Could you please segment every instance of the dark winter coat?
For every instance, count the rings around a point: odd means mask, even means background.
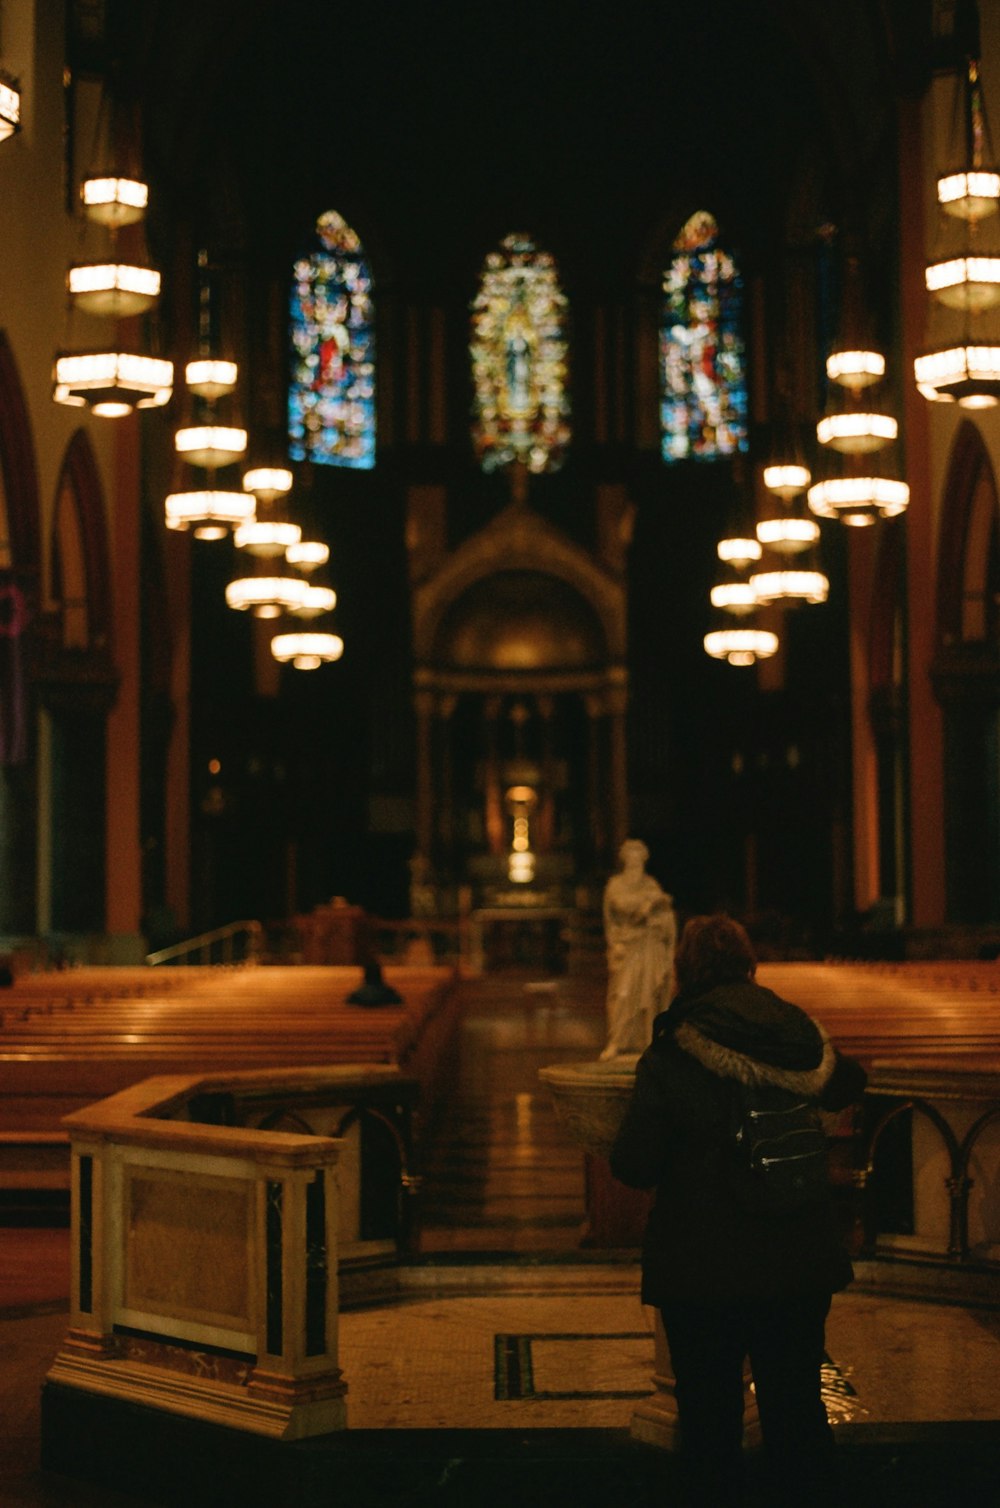
[[[609,1159],[614,1177],[635,1188],[657,1188],[643,1246],[642,1302],[658,1306],[677,1299],[735,1299],[837,1291],[851,1282],[852,1268],[836,1229],[832,1200],[782,1215],[749,1213],[733,1199],[728,1171],[732,1160],[735,1083],[778,1084],[813,1099],[825,1110],[840,1110],[860,1098],[866,1078],[859,1064],[836,1053],[823,1028],[803,1011],[749,979],[716,985],[700,994],[679,994],[654,1024],[653,1042],[638,1061],[634,1091]]]

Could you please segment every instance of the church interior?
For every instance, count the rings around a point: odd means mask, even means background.
[[[677,1501],[670,1375],[636,1276],[648,1200],[611,1179],[602,1117],[620,1115],[631,1071],[594,1069],[605,1041],[608,965],[602,895],[632,837],[678,918],[724,911],[747,926],[764,981],[810,1011],[869,1072],[866,1100],[830,1129],[838,1208],[858,1278],[832,1312],[824,1393],[855,1503],[990,1501],[1000,1453],[1000,139],[1000,10],[994,0],[730,0],[694,8],[638,1],[323,5],[301,14],[267,0],[0,0],[0,723],[0,1399],[10,1427],[0,1498],[16,1504],[327,1503],[338,1479],[357,1505]]]

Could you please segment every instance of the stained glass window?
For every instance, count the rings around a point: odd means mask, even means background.
[[[506,236],[499,249],[487,257],[472,310],[471,360],[475,393],[473,438],[476,454],[486,472],[519,460],[535,473],[556,470],[561,465],[570,436],[567,384],[567,301],[560,289],[555,262],[526,235]]]
[[[741,274],[732,256],[719,245],[717,224],[710,214],[701,210],[690,218],[673,244],[674,255],[663,276],[663,316],[660,338],[662,456],[668,462],[689,459],[716,459],[747,449],[747,400],[745,348],[741,330],[743,286]]]
[[[295,262],[290,308],[292,370],[289,391],[289,453],[293,459],[364,469],[375,465],[375,341],[372,275],[359,238],[336,211],[327,211],[316,223],[318,246]]]

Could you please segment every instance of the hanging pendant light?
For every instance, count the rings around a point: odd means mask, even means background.
[[[6,140],[20,129],[20,116],[21,98],[19,85],[5,75],[0,74],[0,141]]]
[[[138,222],[144,217],[148,203],[148,185],[138,179],[109,175],[92,175],[82,182],[80,190],[81,203],[85,214],[89,219],[114,229]]]
[[[326,543],[316,539],[301,539],[296,543],[290,544],[285,552],[286,561],[301,571],[309,572],[326,563],[330,555],[329,547]]]
[[[160,294],[160,275],[154,268],[118,257],[114,247],[117,228],[142,219],[148,202],[148,186],[135,177],[93,173],[81,183],[80,200],[85,217],[107,226],[111,233],[110,255],[69,267],[67,277],[70,309],[117,318],[132,317],[153,308]],[[125,416],[137,409],[163,406],[170,399],[173,386],[173,362],[110,344],[101,348],[57,353],[53,376],[53,398],[57,403],[89,408],[97,416],[115,418]]]
[[[782,462],[769,465],[763,469],[763,482],[767,490],[787,501],[803,493],[811,481],[811,473],[808,467],[799,463]]]
[[[226,359],[207,357],[200,357],[187,363],[185,369],[185,384],[189,390],[213,402],[217,399],[228,394],[234,390],[238,379],[238,366],[236,362]]]
[[[881,518],[891,518],[904,512],[909,503],[909,487],[905,482],[884,477],[866,476],[846,476],[826,479],[811,486],[808,493],[808,504],[811,511],[819,517],[835,519],[849,526],[862,527],[871,525]]]
[[[759,603],[769,604],[781,601],[789,603],[802,602],[815,604],[825,602],[829,593],[829,580],[821,571],[800,569],[771,571],[755,573],[750,577],[750,584]]]
[[[337,595],[333,588],[319,584],[305,583],[301,601],[289,610],[297,617],[312,618],[333,610],[337,601]]]
[[[979,58],[968,56],[960,73],[956,72],[955,114],[957,122],[954,134],[961,136],[964,160],[956,170],[951,169],[937,177],[937,202],[946,214],[972,224],[993,215],[1000,206],[1000,174],[996,170],[991,143],[982,90]]]
[[[758,540],[764,546],[781,554],[796,554],[812,547],[817,543],[820,533],[819,527],[813,519],[788,514],[772,516],[760,521],[756,527]]]
[[[711,657],[725,661],[734,666],[751,666],[758,659],[767,658],[775,654],[779,646],[778,636],[772,632],[753,628],[729,628],[710,632],[705,635],[703,642],[705,650]]]
[[[180,428],[175,435],[175,449],[182,458],[197,466],[212,469],[232,463],[245,453],[247,446],[247,430],[237,427],[213,425],[199,425]]]
[[[859,391],[881,380],[885,374],[885,356],[880,352],[866,347],[838,349],[830,353],[826,362],[826,374],[829,379],[848,389]]]
[[[260,501],[271,502],[290,491],[293,484],[293,474],[288,468],[273,466],[259,466],[251,469],[244,473],[242,484],[245,490],[254,494]]]
[[[846,410],[827,415],[817,423],[817,438],[820,444],[847,454],[864,454],[880,449],[897,438],[898,427],[896,419],[889,414],[865,410]]]
[[[1000,399],[1000,343],[990,344],[968,342],[928,353],[915,359],[914,370],[918,390],[930,401],[956,402],[963,408],[972,409],[994,407]]]
[[[258,575],[237,576],[226,585],[225,596],[227,605],[235,610],[252,612],[255,617],[265,619],[277,617],[298,607],[304,599],[307,584],[299,578],[275,574],[270,576]]]
[[[1000,255],[995,247],[977,245],[979,223],[996,212],[1000,198],[1000,176],[985,159],[992,151],[982,94],[978,60],[970,57],[956,77],[956,111],[965,159],[960,169],[937,177],[938,202],[942,210],[942,254],[925,267],[925,284],[936,304],[958,311],[964,316],[960,329],[914,360],[914,374],[918,391],[931,402],[956,402],[965,409],[993,408],[1000,399],[1000,330],[983,331],[976,318],[1000,304]],[[961,226],[961,242],[956,248],[953,232],[957,220]]]
[[[937,197],[939,205],[948,214],[974,223],[995,213],[1000,203],[1000,173],[990,170],[969,170],[942,175],[937,180]]]
[[[67,275],[67,290],[76,308],[85,312],[119,318],[130,317],[144,312],[154,306],[160,294],[161,276],[154,268],[135,264],[106,262],[81,264],[70,266]]]
[[[71,406],[88,406],[94,414],[104,417],[120,417],[138,409],[161,406],[168,402],[172,394],[173,364],[169,360],[111,350],[107,351],[67,353],[57,356],[55,364],[53,394],[54,401]]]
[[[737,616],[742,616],[753,612],[758,604],[758,597],[751,582],[741,581],[733,581],[716,584],[711,588],[710,599],[713,606]]]
[[[340,659],[344,650],[344,642],[339,636],[332,633],[312,631],[308,632],[290,632],[277,635],[271,639],[271,651],[274,658],[282,663],[291,663],[295,669],[311,670]]]
[[[719,541],[717,547],[717,554],[721,560],[738,568],[743,568],[761,558],[762,546],[756,538],[734,534]]]
[[[231,490],[206,489],[169,494],[165,501],[165,520],[167,528],[176,531],[191,531],[195,538],[203,540],[219,539],[228,535],[233,528],[245,522],[253,513],[253,500],[241,491]]]
[[[288,521],[258,516],[240,525],[234,535],[234,542],[237,548],[264,558],[287,557],[287,550],[297,544],[301,536],[301,526]]]
[[[928,292],[946,307],[977,313],[994,306],[1000,301],[1000,256],[960,255],[928,264],[925,270],[925,281]]]

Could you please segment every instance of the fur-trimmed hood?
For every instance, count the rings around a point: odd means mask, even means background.
[[[834,1070],[836,1057],[834,1048],[823,1028],[814,1022],[822,1041],[822,1056],[816,1068],[799,1070],[777,1067],[715,1042],[701,1033],[689,1021],[678,1026],[674,1034],[676,1044],[719,1077],[735,1080],[747,1085],[769,1084],[811,1098],[819,1098]]]
[[[656,1025],[656,1035],[669,1034],[680,1048],[718,1078],[734,1080],[749,1085],[770,1084],[812,1098],[819,1098],[836,1068],[836,1052],[823,1027],[801,1009],[749,979],[719,985],[696,996],[678,995]]]

